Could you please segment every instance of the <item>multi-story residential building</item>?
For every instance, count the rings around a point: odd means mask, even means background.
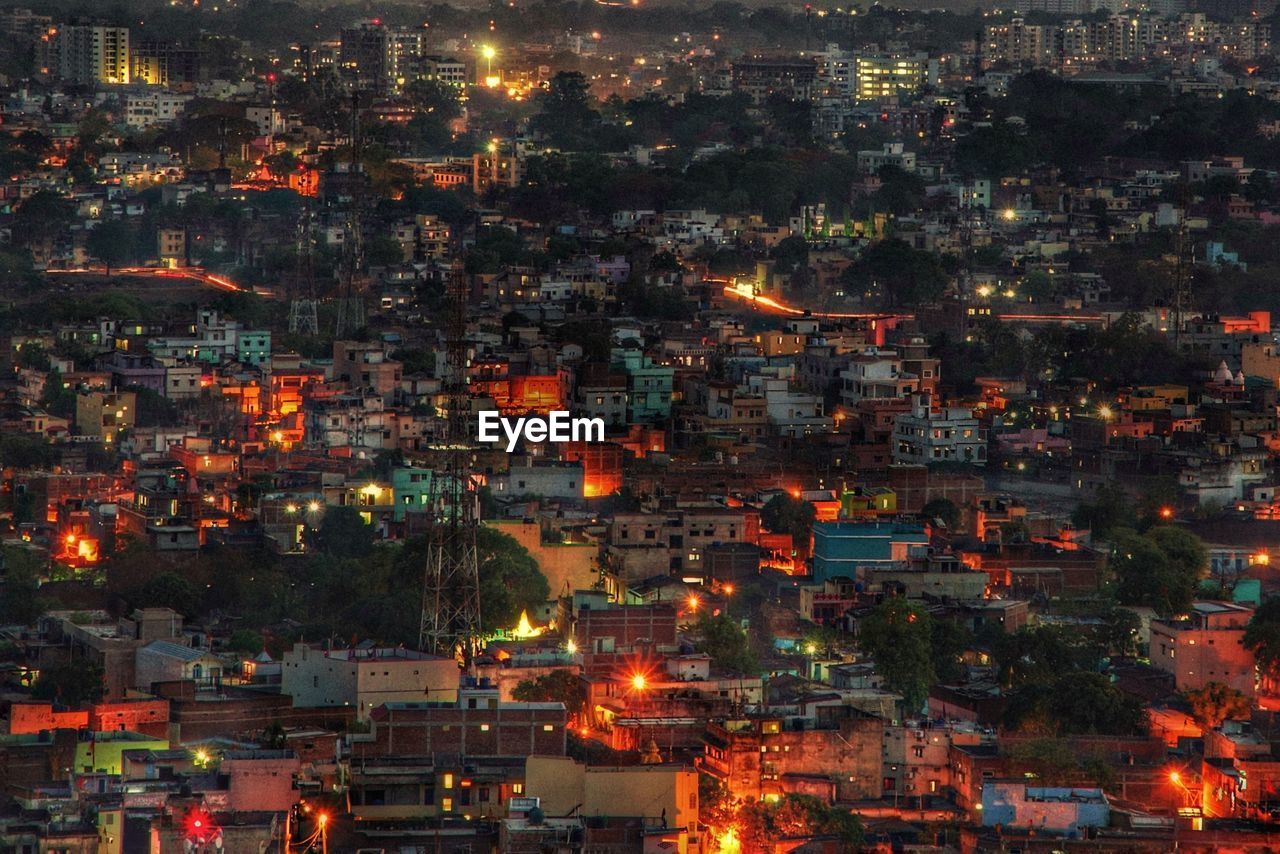
[[[402,363],[389,359],[382,344],[350,341],[335,341],[333,352],[333,379],[348,383],[352,389],[370,390],[388,402],[399,388],[402,376]]]
[[[202,52],[199,47],[168,40],[149,38],[134,38],[130,46],[131,82],[164,87],[196,83],[200,80]]]
[[[361,22],[341,30],[339,60],[341,67],[363,83],[381,93],[398,92],[410,81],[418,76],[420,63],[424,50],[425,34],[419,30],[389,27],[377,19]]]
[[[105,443],[115,442],[122,431],[131,429],[136,422],[136,394],[131,391],[107,392],[97,390],[77,393],[75,422],[77,434],[93,437]]]
[[[191,95],[165,92],[145,92],[125,95],[122,99],[125,113],[125,121],[128,126],[135,129],[144,129],[168,125],[178,120],[184,112],[187,104],[191,99]]]
[[[986,432],[980,426],[980,422],[970,409],[951,407],[935,411],[931,407],[932,396],[927,394],[913,395],[911,411],[895,416],[892,452],[895,462],[922,464],[941,462],[961,462],[983,467],[986,462]]]
[[[674,381],[674,368],[656,364],[640,350],[615,349],[611,352],[610,363],[611,369],[623,371],[627,378],[627,393],[628,423],[643,423],[667,420],[671,413],[671,403]]]
[[[726,785],[737,796],[754,801],[793,793],[811,795],[827,802],[880,798],[885,788],[882,776],[883,720],[845,705],[818,709],[818,719],[812,723],[793,718],[759,717],[709,724],[704,739],[704,754],[700,759],[700,768]]]
[[[1258,678],[1253,653],[1243,645],[1244,633],[1254,610],[1245,606],[1222,602],[1195,602],[1186,619],[1152,620],[1150,632],[1150,659],[1153,667],[1173,675],[1176,688],[1180,691],[1201,689],[1211,682],[1226,684],[1250,697],[1255,696]]]
[[[923,88],[937,86],[939,69],[937,60],[922,51],[913,54],[858,55],[856,61],[857,96],[859,100],[875,101],[907,94],[918,94]]]
[[[527,756],[565,756],[567,715],[563,703],[502,702],[497,688],[485,681],[467,678],[458,689],[456,702],[393,702],[380,705],[369,714],[369,732],[349,734],[343,748],[343,760],[351,770],[351,807],[358,819],[389,822],[435,816],[473,816],[503,813],[511,797],[524,795],[524,764]]]
[[[813,527],[813,543],[814,581],[819,584],[836,577],[857,578],[859,569],[905,565],[912,550],[928,545],[928,537],[922,525],[887,522],[841,521],[816,522]]]
[[[890,400],[903,399],[920,390],[920,378],[915,374],[904,371],[901,357],[896,351],[869,348],[849,358],[848,367],[840,372],[840,396],[841,404],[853,410],[862,401]]]
[[[400,648],[320,650],[299,642],[284,654],[281,673],[281,692],[292,697],[296,707],[347,706],[355,709],[358,719],[367,720],[375,708],[390,703],[452,704],[458,697],[459,673],[456,660]]]
[[[54,49],[55,60],[54,75],[66,82],[89,86],[100,84],[126,84],[130,82],[130,55],[129,44],[130,32],[128,28],[82,24],[66,24],[58,27]]]
[[[622,580],[639,580],[657,575],[682,574],[692,577],[703,574],[702,563],[706,549],[715,544],[735,542],[755,543],[759,536],[759,515],[754,511],[743,508],[690,507],[666,512],[615,514],[608,530],[606,559],[609,570]]]
[[[627,376],[625,372],[611,369],[605,365],[588,363],[581,366],[578,372],[575,390],[575,413],[583,416],[602,419],[607,428],[626,426],[628,420],[627,403]]]
[[[734,62],[732,68],[732,83],[734,90],[747,93],[755,104],[762,104],[772,95],[781,95],[792,100],[807,100],[811,97],[817,77],[817,64],[810,58],[764,58],[743,58]]]

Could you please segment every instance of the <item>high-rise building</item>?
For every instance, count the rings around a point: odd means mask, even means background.
[[[164,86],[197,82],[200,75],[200,50],[196,47],[187,46],[177,42],[145,38],[130,45],[130,74],[132,82]]]
[[[395,92],[419,75],[419,65],[424,53],[424,34],[418,31],[384,26],[378,19],[361,22],[340,32],[339,63],[344,72],[353,75],[362,88],[371,88],[380,93]]]
[[[126,84],[131,81],[130,70],[129,28],[89,25],[64,25],[58,29],[55,39],[54,52],[56,60],[52,70],[58,78],[64,81],[84,85],[92,85],[101,83]]]
[[[935,86],[938,81],[938,62],[922,51],[913,54],[859,55],[856,60],[857,99],[862,100],[877,100],[905,93],[916,93],[928,86]]]

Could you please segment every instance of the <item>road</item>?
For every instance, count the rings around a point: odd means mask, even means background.
[[[711,279],[725,285],[724,296],[742,301],[765,313],[792,316],[802,316],[832,319],[912,319],[914,315],[879,312],[848,313],[808,310],[787,304],[773,297],[756,293],[750,284],[737,284],[721,279]],[[1007,313],[995,315],[1000,321],[1031,324],[1044,323],[1105,323],[1105,317],[1100,314],[1062,314]]]
[[[252,293],[252,289],[243,287],[224,277],[206,271],[197,267],[161,268],[151,267],[125,267],[112,270],[110,276],[137,278],[179,279],[197,282],[222,291]],[[46,271],[48,276],[76,275],[95,276],[109,278],[105,268],[80,268],[76,269]]]

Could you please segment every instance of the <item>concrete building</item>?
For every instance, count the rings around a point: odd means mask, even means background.
[[[917,94],[924,88],[938,85],[939,62],[923,52],[908,54],[860,55],[856,59],[857,100],[879,100],[907,94]]]
[[[452,703],[457,697],[459,674],[455,660],[398,648],[320,650],[299,642],[283,656],[281,691],[292,697],[296,707],[345,706],[354,708],[358,719],[366,720],[374,709],[388,703],[441,702]]]
[[[1253,609],[1242,605],[1208,601],[1194,603],[1186,620],[1153,620],[1151,624],[1150,659],[1154,668],[1173,674],[1176,688],[1180,691],[1201,689],[1211,681],[1226,684],[1252,698],[1257,692],[1257,675],[1253,653],[1243,646],[1244,632],[1253,614]]]
[[[153,92],[132,93],[123,97],[126,125],[137,130],[169,125],[178,120],[184,112],[192,96],[161,91]]]
[[[922,394],[912,396],[911,412],[896,415],[892,446],[894,462],[922,464],[942,462],[963,462],[984,467],[987,458],[986,433],[970,409],[959,407],[950,407],[936,411],[932,410],[932,395]]]
[[[399,389],[402,375],[402,364],[388,358],[384,348],[380,343],[366,343],[351,341],[335,341],[333,352],[333,379],[348,383],[354,389],[370,389],[389,403],[392,395]]]
[[[916,524],[905,524],[889,522],[830,521],[814,523],[813,531],[814,583],[821,584],[835,577],[857,578],[860,569],[871,568],[887,569],[899,565],[905,565],[913,548],[922,548],[929,543],[923,526]]]
[[[76,395],[76,430],[79,435],[90,436],[107,443],[115,442],[121,431],[130,430],[136,422],[136,394],[132,392],[112,392],[90,391]]]
[[[611,369],[625,372],[627,379],[627,414],[629,424],[666,420],[670,415],[674,376],[674,368],[656,364],[639,350],[614,349],[611,354]]]
[[[126,84],[130,82],[129,28],[75,24],[65,24],[58,27],[53,50],[56,60],[52,70],[61,81],[90,86],[101,84]]]
[[[700,768],[723,783],[738,797],[753,801],[792,793],[812,795],[832,804],[882,796],[883,720],[848,707],[822,707],[812,727],[802,720],[761,717],[708,725]]]
[[[584,817],[625,817],[645,820],[646,824],[662,822],[669,828],[696,836],[698,820],[698,771],[688,766],[664,764],[617,766],[585,765],[565,756],[529,756],[526,761],[525,778],[526,797],[538,798],[540,807],[546,815],[568,815],[574,812]]]
[[[294,782],[302,764],[299,758],[292,750],[233,750],[225,752],[218,767],[218,775],[227,779],[227,810],[236,812],[265,811],[284,812],[298,803],[301,794]]]
[[[984,827],[1029,827],[1044,833],[1080,836],[1084,828],[1107,827],[1110,816],[1109,802],[1101,789],[1086,789],[1043,787],[1032,787],[1021,781],[994,781],[984,783],[982,791],[982,823]]]
[[[145,691],[151,690],[153,685],[160,682],[194,681],[198,687],[209,687],[218,685],[222,678],[225,664],[221,659],[207,651],[164,640],[156,640],[139,649],[136,655],[136,686]]]

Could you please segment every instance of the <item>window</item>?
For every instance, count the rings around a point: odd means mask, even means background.
[[[480,732],[486,732],[490,731],[490,724],[480,724]]]
[[[546,724],[542,727],[544,732],[551,732],[554,730],[554,726],[551,724]]]
[[[453,797],[443,797],[441,803],[441,808],[443,812],[451,812],[453,808]]]
[[[518,796],[524,794],[524,782],[514,782],[511,787],[512,794]]]
[[[442,782],[443,787],[447,789],[453,788],[454,782],[454,777],[452,773],[447,772],[443,775]]]

